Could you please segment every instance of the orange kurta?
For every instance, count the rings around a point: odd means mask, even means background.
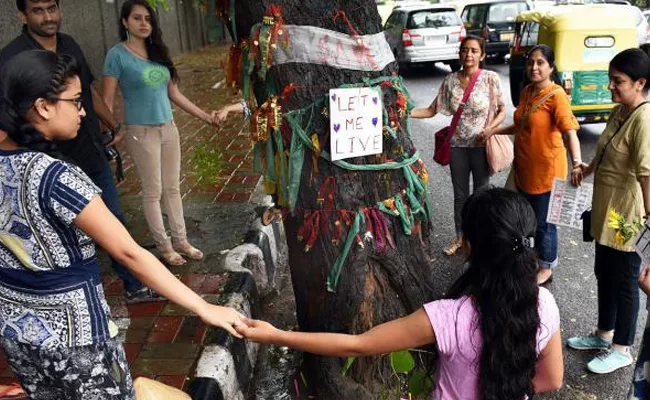
[[[534,85],[528,85],[523,89],[520,101],[514,115],[514,121],[517,128],[515,135],[515,152],[514,162],[516,181],[519,190],[531,194],[541,194],[551,191],[554,178],[566,179],[568,171],[566,151],[562,137],[562,132],[579,129],[579,125],[571,110],[570,100],[560,85],[552,84],[533,97]],[[524,124],[524,115],[540,100],[546,95],[554,90],[558,91],[528,116],[528,122]]]

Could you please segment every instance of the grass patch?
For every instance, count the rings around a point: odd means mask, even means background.
[[[218,174],[221,169],[223,162],[223,154],[219,149],[206,143],[204,143],[195,147],[192,157],[192,161],[194,166],[194,174],[197,178],[197,183],[200,185],[212,185],[216,184],[218,178]]]

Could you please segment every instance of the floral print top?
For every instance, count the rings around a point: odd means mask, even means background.
[[[486,145],[478,139],[488,123],[496,114],[497,107],[505,105],[500,79],[497,73],[487,70],[482,70],[465,107],[451,142],[451,147],[482,147]],[[449,116],[453,116],[461,103],[465,89],[461,85],[458,73],[453,73],[446,76],[432,105],[438,113]]]

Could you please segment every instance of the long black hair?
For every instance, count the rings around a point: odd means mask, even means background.
[[[519,400],[532,396],[534,391],[533,382],[537,357],[537,333],[540,322],[538,311],[538,287],[536,281],[537,257],[529,238],[534,237],[536,229],[536,216],[531,206],[522,195],[504,189],[494,188],[477,192],[467,200],[462,213],[462,229],[470,250],[469,268],[454,284],[449,293],[448,298],[459,298],[468,294],[474,303],[479,317],[475,327],[480,329],[483,341],[479,364],[479,391],[481,400]]]
[[[152,29],[149,40],[145,40],[145,44],[148,56],[151,61],[167,67],[170,73],[172,81],[179,82],[179,76],[171,58],[169,50],[163,41],[160,26],[156,12],[149,4],[146,0],[127,0],[123,5],[121,9],[121,14],[119,24],[119,32],[121,41],[126,41],[128,38],[127,30],[123,23],[123,20],[128,20],[134,6],[138,5],[147,9],[150,15],[150,22]]]
[[[80,75],[80,68],[75,58],[71,56],[43,50],[29,50],[15,56],[6,63],[0,72],[0,128],[6,132],[9,138],[19,145],[37,151],[44,152],[56,158],[63,158],[61,154],[57,151],[55,143],[46,139],[44,135],[35,128],[28,118],[28,112],[33,109],[35,101],[41,98],[50,101],[55,102],[60,94],[66,90],[71,79]]]

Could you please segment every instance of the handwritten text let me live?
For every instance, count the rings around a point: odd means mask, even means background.
[[[374,154],[382,154],[383,148],[382,131],[383,127],[381,98],[377,92],[368,88],[347,88],[343,89],[330,89],[330,117],[331,125],[330,136],[332,161]]]

